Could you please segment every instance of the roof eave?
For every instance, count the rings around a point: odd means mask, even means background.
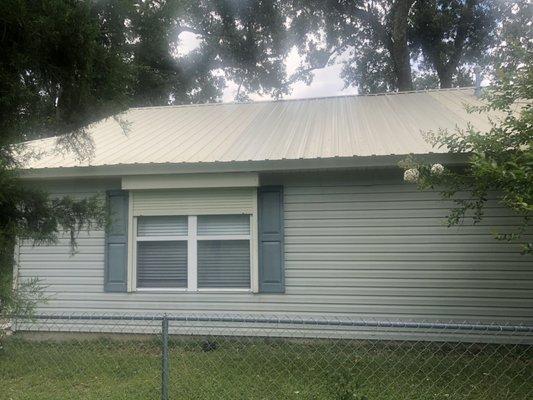
[[[340,169],[396,167],[399,161],[408,155],[384,155],[378,156],[341,157],[310,159],[291,159],[252,161],[240,161],[201,163],[125,164],[94,166],[30,169],[22,170],[19,176],[24,179],[50,179],[83,177],[87,178],[116,177],[135,175],[204,173],[223,172],[227,173],[234,172],[269,172]],[[420,158],[429,162],[437,162],[449,165],[464,165],[468,159],[466,154],[432,153],[416,155]]]

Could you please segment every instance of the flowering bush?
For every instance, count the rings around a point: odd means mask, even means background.
[[[444,171],[444,167],[442,164],[436,163],[431,166],[430,172],[435,175],[439,175],[443,173]]]
[[[409,183],[418,183],[420,177],[420,173],[418,168],[409,168],[404,171],[404,181],[408,182]],[[444,171],[444,166],[441,164],[436,163],[432,165],[430,169],[430,173],[434,175],[441,175]]]
[[[404,179],[406,182],[413,183],[417,183],[420,175],[418,169],[414,168],[410,168],[410,169],[405,170],[404,175]]]
[[[421,190],[438,189],[444,198],[453,200],[455,204],[447,218],[448,227],[462,223],[470,214],[475,224],[483,218],[483,212],[489,193],[495,193],[498,201],[520,217],[521,223],[505,232],[494,232],[494,236],[499,240],[516,241],[522,244],[523,253],[533,253],[533,244],[531,240],[530,222],[533,207],[533,52],[522,54],[525,59],[514,68],[501,70],[496,83],[483,94],[485,105],[478,107],[469,107],[468,112],[480,112],[493,111],[502,117],[491,121],[492,127],[488,132],[479,132],[469,125],[465,130],[429,132],[427,138],[436,147],[446,147],[450,153],[463,154],[468,158],[464,168],[445,168],[440,164],[429,165],[411,156],[399,163],[404,170],[404,180],[412,183],[416,182]],[[470,193],[469,198],[459,197],[457,193]]]

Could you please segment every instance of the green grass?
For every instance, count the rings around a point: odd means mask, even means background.
[[[531,347],[408,343],[345,341],[300,341],[216,338],[216,350],[204,351],[201,340],[173,338],[170,344],[170,399],[244,399],[248,400],[275,399],[395,400],[408,399],[500,400],[505,399],[526,400],[533,395],[533,352]],[[154,340],[145,341],[97,339],[56,342],[31,341],[15,336],[6,341],[0,355],[0,399],[160,399],[161,364],[160,343]]]

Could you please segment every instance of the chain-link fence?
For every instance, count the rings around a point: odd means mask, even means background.
[[[78,314],[69,315],[39,316],[31,320],[14,319],[4,326],[4,335],[0,337],[0,399],[312,399],[359,400],[396,399],[510,399],[523,400],[533,398],[533,326],[484,324],[360,320],[343,318],[333,319],[300,317],[205,315],[123,316]]]

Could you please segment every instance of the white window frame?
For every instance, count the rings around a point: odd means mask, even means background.
[[[249,235],[198,235],[197,227],[198,225],[198,216],[205,215],[236,215],[236,213],[218,213],[214,214],[180,215],[186,217],[188,222],[188,230],[187,235],[159,236],[137,236],[137,222],[139,217],[149,217],[149,215],[130,216],[129,254],[128,269],[129,274],[128,285],[128,291],[133,292],[236,292],[240,292],[249,293],[258,291],[258,281],[257,264],[258,258],[257,219],[256,206],[252,214],[246,213],[242,213],[250,216]],[[197,273],[197,243],[204,240],[249,240],[250,246],[250,288],[198,288]],[[187,241],[187,288],[137,288],[137,251],[138,243],[144,241]],[[130,199],[130,208],[133,208]],[[169,217],[178,215],[168,215]]]

